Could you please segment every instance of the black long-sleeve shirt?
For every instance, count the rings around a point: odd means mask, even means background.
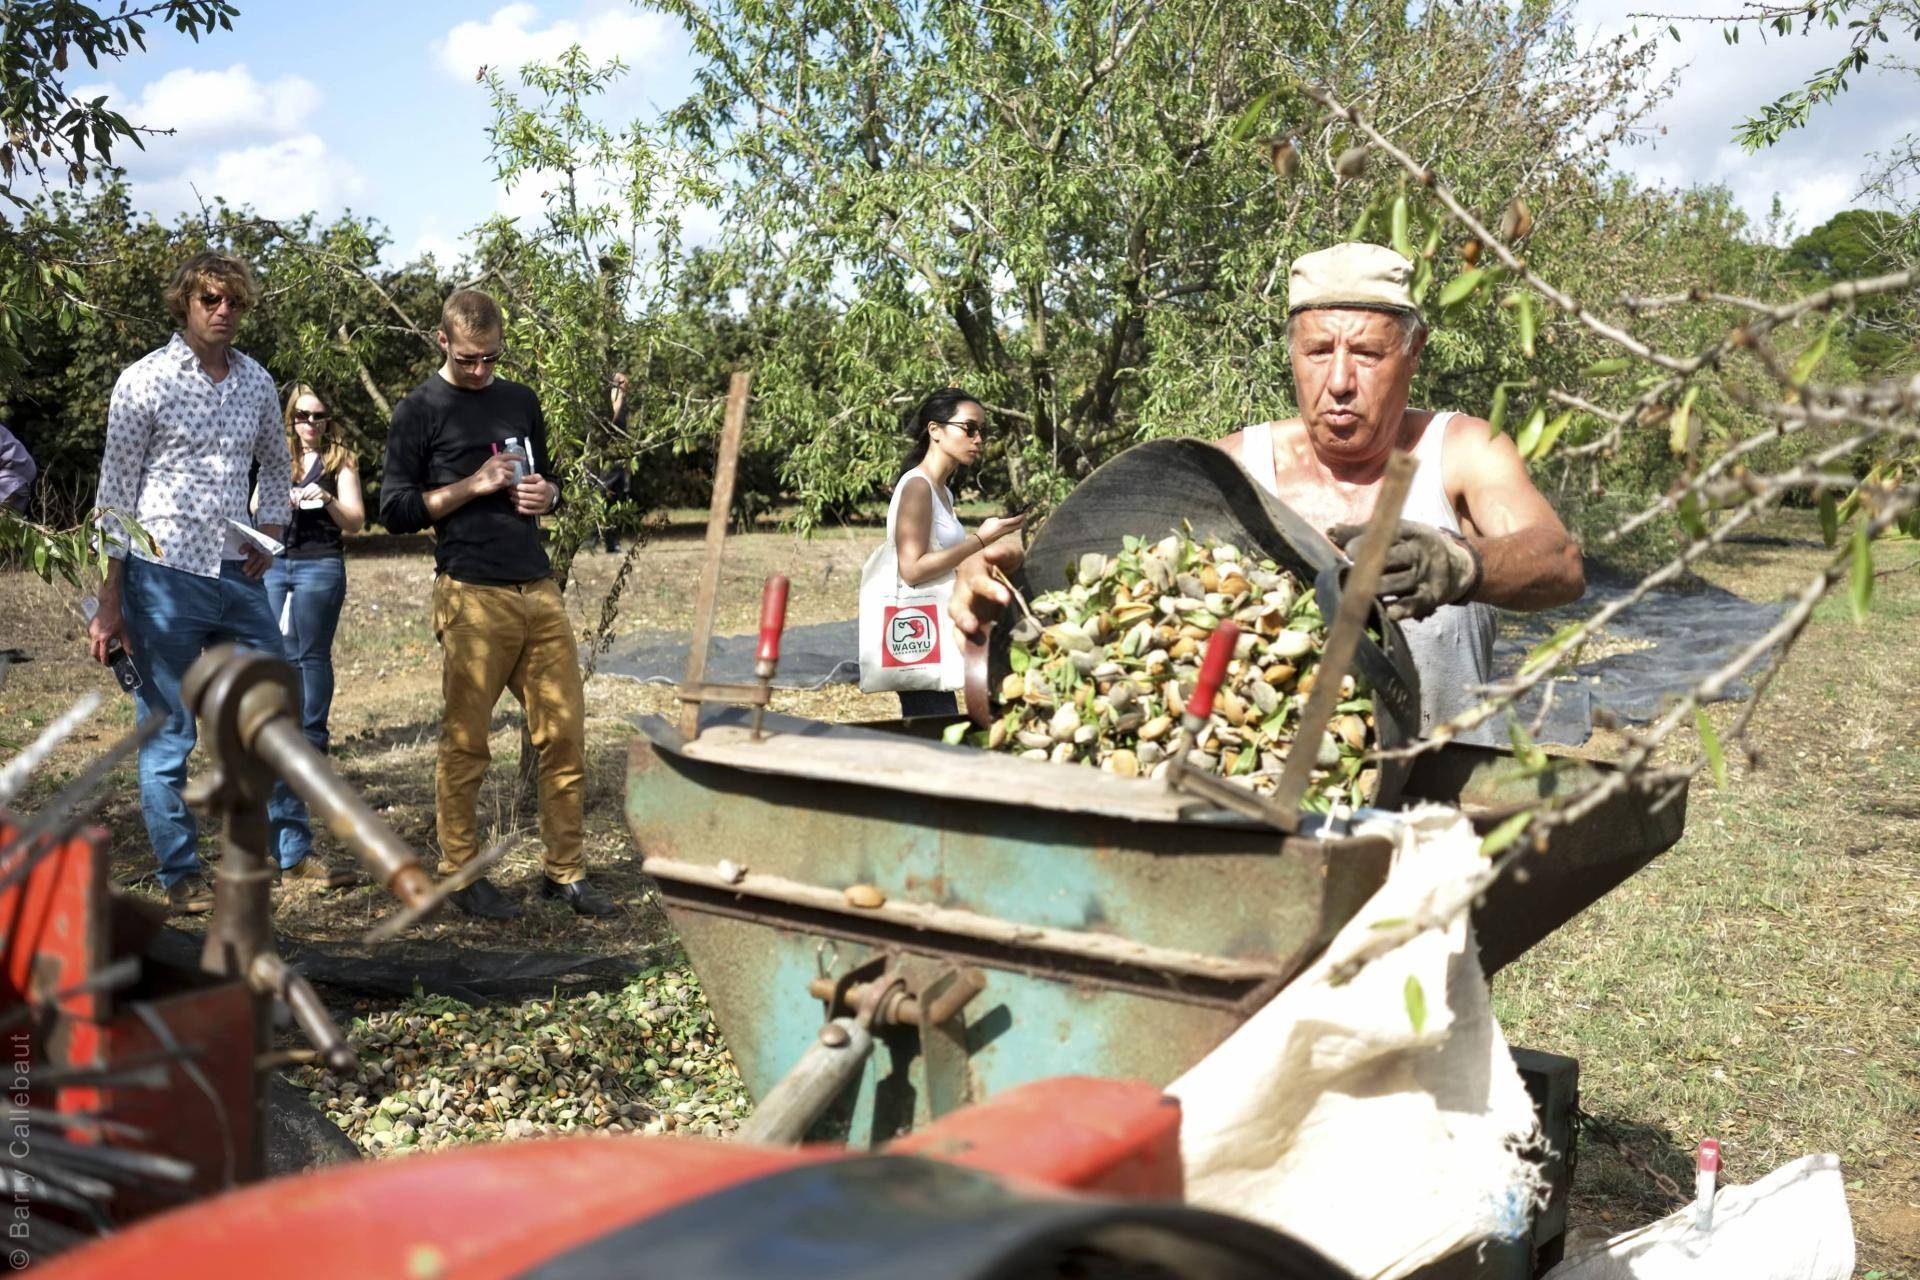
[[[534,391],[521,384],[497,377],[481,390],[460,389],[435,372],[395,406],[388,444],[381,499],[381,522],[393,533],[416,532],[431,523],[423,494],[465,479],[477,471],[491,454],[516,445],[529,457],[529,472],[553,481],[544,418]],[[479,585],[515,585],[551,575],[551,565],[541,544],[537,519],[514,512],[511,488],[470,499],[435,524],[437,571],[462,582]]]

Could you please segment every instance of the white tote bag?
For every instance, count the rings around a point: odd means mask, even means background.
[[[860,688],[865,692],[958,690],[964,683],[960,646],[947,612],[954,581],[952,574],[914,588],[900,580],[891,530],[864,564],[860,597]]]

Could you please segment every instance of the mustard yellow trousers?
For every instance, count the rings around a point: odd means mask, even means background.
[[[441,848],[440,875],[450,874],[478,854],[476,810],[480,789],[491,759],[488,741],[493,711],[503,690],[510,690],[525,710],[530,735],[539,755],[538,807],[546,875],[561,884],[583,878],[582,833],[585,792],[584,698],[576,645],[558,585],[549,578],[512,586],[483,586],[459,582],[443,574],[435,578],[432,623],[443,652],[443,716],[436,771],[436,825]]]

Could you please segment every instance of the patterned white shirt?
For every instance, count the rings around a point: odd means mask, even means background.
[[[96,504],[129,514],[154,539],[159,555],[148,555],[137,543],[129,549],[118,526],[108,533],[110,554],[119,559],[127,554],[205,577],[219,577],[228,521],[287,526],[292,466],[281,420],[276,385],[261,365],[237,350],[230,350],[228,376],[214,383],[182,336],[176,332],[170,342],[122,371],[112,393]],[[250,461],[259,461],[259,508],[250,521],[248,509]],[[102,526],[119,523],[103,516]]]

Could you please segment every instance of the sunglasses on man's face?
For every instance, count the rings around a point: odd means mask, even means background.
[[[231,296],[215,292],[203,292],[197,295],[197,299],[203,308],[210,312],[217,312],[223,302],[230,310],[236,314],[244,312],[249,308],[247,303]]]
[[[450,358],[454,363],[466,368],[492,368],[505,356],[504,348],[489,354],[466,356],[450,353]]]
[[[324,410],[318,411],[295,410],[292,416],[294,423],[324,423],[330,420],[330,413]]]
[[[941,421],[938,425],[962,429],[970,438],[977,439],[984,438],[986,428],[984,423],[962,420]]]

